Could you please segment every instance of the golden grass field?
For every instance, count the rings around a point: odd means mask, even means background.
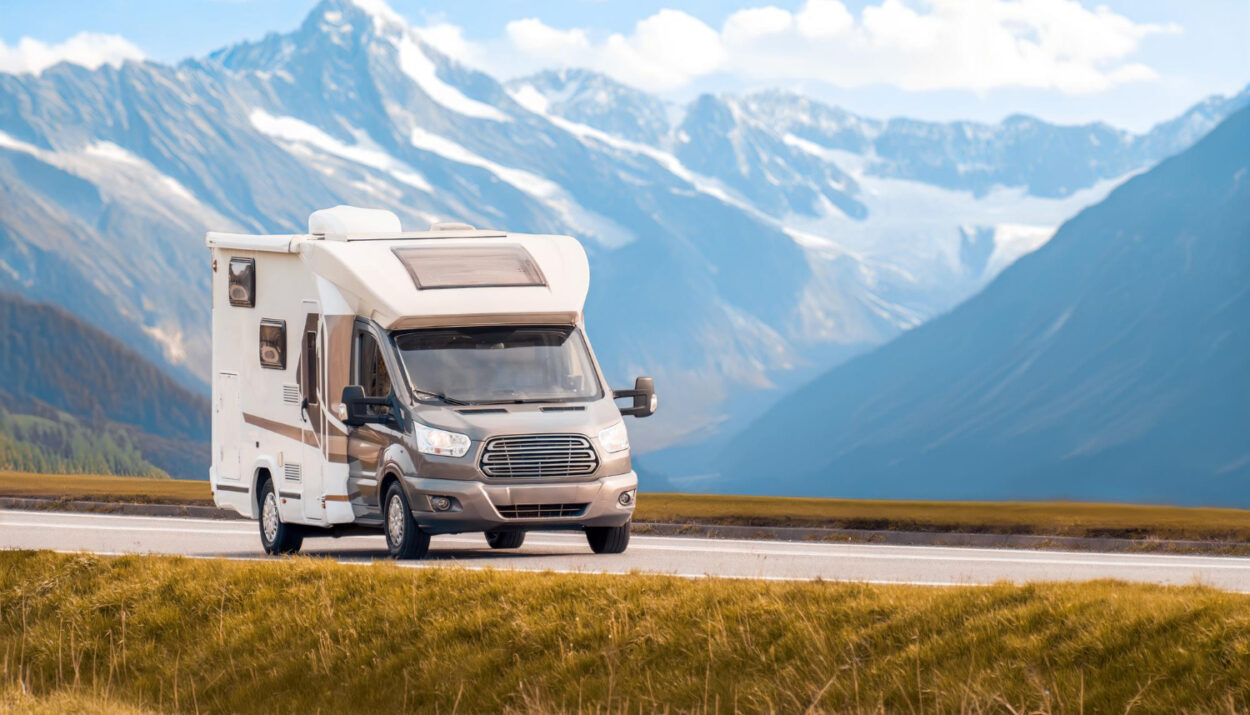
[[[1244,712],[1250,709],[1250,596],[1194,587],[1163,587],[1110,582],[949,588],[591,575],[401,568],[388,563],[355,565],[303,558],[250,562],[134,556],[108,557],[0,551],[0,703],[19,711],[321,712],[657,712],[1127,712]]]
[[[916,531],[1209,540],[1250,543],[1250,514],[1249,510],[1061,502],[956,502],[861,500],[644,493],[639,498],[636,521],[759,526],[794,526]],[[212,505],[207,482],[199,481],[102,476],[46,475],[0,472],[0,496],[34,496],[101,501]]]

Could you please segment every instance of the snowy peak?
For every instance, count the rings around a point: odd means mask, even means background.
[[[546,70],[530,76],[509,81],[506,86],[515,99],[525,107],[542,114],[552,114],[628,140],[652,146],[660,146],[669,132],[669,107],[658,98],[615,81],[602,74],[582,69]]]

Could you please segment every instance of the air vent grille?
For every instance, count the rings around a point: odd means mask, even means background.
[[[301,464],[288,463],[284,465],[284,477],[286,481],[300,482],[302,478]]]
[[[495,507],[503,518],[513,519],[576,517],[581,516],[586,510],[588,503],[574,503],[560,504],[539,504],[500,506]]]
[[[301,401],[299,385],[295,384],[284,384],[282,387],[282,398],[284,403],[298,405]]]
[[[524,435],[522,436],[498,437],[487,441],[480,460],[480,468],[486,476],[496,478],[551,478],[585,476],[591,475],[598,469],[599,461],[596,452],[588,439],[580,435]]]

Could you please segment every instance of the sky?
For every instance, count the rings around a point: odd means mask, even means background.
[[[442,51],[503,79],[549,67],[585,66],[682,103],[702,92],[739,92],[768,88],[793,89],[868,116],[995,121],[1016,112],[1062,123],[1101,121],[1138,131],[1176,115],[1209,94],[1234,94],[1250,82],[1250,3],[1245,0],[1098,0],[742,0],[731,2],[656,0],[390,0],[390,6]],[[89,66],[140,58],[171,63],[236,42],[294,29],[316,4],[307,0],[0,0],[0,72],[35,72],[62,58]]]

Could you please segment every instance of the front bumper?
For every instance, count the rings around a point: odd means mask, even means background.
[[[593,481],[576,483],[500,484],[410,476],[404,478],[414,518],[422,529],[433,534],[496,530],[543,530],[576,529],[588,526],[621,526],[631,519],[636,501],[637,475],[632,471],[624,474],[599,478]],[[507,507],[529,507],[584,504],[586,508],[575,516],[505,517],[501,511],[508,512]],[[455,504],[450,511],[435,511],[430,499],[438,496],[450,497]],[[627,506],[620,504],[618,500],[622,492],[630,492],[633,497]]]

